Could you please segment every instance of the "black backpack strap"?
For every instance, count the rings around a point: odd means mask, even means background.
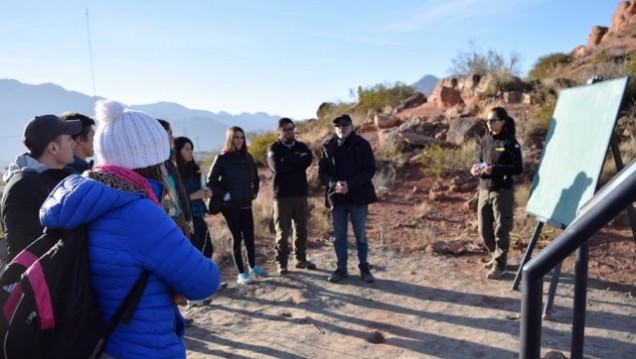
[[[89,359],[97,359],[101,354],[104,346],[107,339],[117,326],[121,322],[126,325],[130,323],[144,292],[150,275],[150,271],[143,271],[140,275],[135,284],[126,297],[115,313],[113,317],[106,327],[106,328],[102,336],[96,345]]]

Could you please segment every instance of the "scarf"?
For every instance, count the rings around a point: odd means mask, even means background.
[[[104,184],[109,187],[116,189],[134,193],[140,193],[157,205],[161,207],[160,203],[147,180],[142,176],[132,170],[122,167],[111,165],[98,165],[93,167],[92,171],[88,173],[88,178],[96,180]]]

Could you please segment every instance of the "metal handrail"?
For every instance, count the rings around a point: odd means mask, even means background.
[[[589,238],[629,205],[636,201],[636,159],[633,160],[582,207],[577,217],[552,243],[542,250],[540,254],[523,266],[520,344],[519,359],[540,359],[541,340],[543,277],[568,256],[578,249],[577,254],[575,276],[573,330],[571,346],[571,359],[583,359],[583,350],[585,319],[585,306],[587,286],[587,259],[588,249],[587,242]]]

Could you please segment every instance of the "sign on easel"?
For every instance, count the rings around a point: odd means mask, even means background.
[[[521,276],[523,265],[529,260],[543,225],[547,224],[563,229],[573,221],[578,211],[595,193],[600,175],[607,155],[616,122],[629,78],[624,77],[617,79],[604,81],[589,85],[565,89],[561,91],[552,117],[539,164],[531,189],[526,211],[536,217],[537,224],[513,284],[513,289],[517,289]]]
[[[603,81],[592,85],[576,87],[562,90],[559,96],[549,128],[539,166],[532,185],[526,211],[546,223],[563,229],[573,221],[578,210],[594,195],[608,150],[618,114],[628,80],[625,76],[619,79]]]

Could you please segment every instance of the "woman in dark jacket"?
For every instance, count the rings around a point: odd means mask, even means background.
[[[202,186],[201,181],[201,170],[198,164],[194,161],[193,152],[194,146],[191,140],[186,137],[178,137],[174,140],[176,164],[178,171],[186,192],[189,197],[194,230],[191,239],[194,246],[201,251],[206,258],[211,258],[213,253],[213,247],[208,228],[204,218],[206,213],[206,208],[204,200],[211,197],[212,191],[207,187]]]
[[[505,274],[509,244],[509,234],[513,225],[514,194],[513,187],[513,176],[520,174],[523,170],[520,146],[515,137],[515,123],[503,107],[495,107],[489,113],[487,122],[488,132],[481,140],[478,155],[478,163],[471,168],[471,175],[480,177],[478,207],[478,217],[479,233],[491,255],[491,260],[483,266],[490,270],[487,274],[487,278],[491,279],[500,278]]]
[[[207,186],[212,189],[214,195],[223,199],[221,210],[232,236],[233,256],[239,274],[237,281],[240,285],[250,281],[250,275],[262,277],[267,276],[267,272],[255,264],[254,226],[251,202],[256,198],[259,188],[259,179],[254,160],[247,150],[244,131],[239,127],[234,126],[227,129],[225,147],[215,160],[209,173]],[[244,266],[241,253],[241,245],[244,241],[247,252],[248,263],[250,268],[249,274]]]

